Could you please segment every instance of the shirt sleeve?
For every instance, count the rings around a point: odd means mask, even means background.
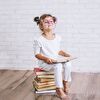
[[[42,47],[40,42],[38,40],[34,40],[34,53],[35,55],[41,53],[41,47]]]

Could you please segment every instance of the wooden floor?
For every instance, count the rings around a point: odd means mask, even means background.
[[[32,74],[33,72],[28,70],[24,71],[12,70],[0,70],[0,100],[36,100],[35,98],[35,94],[32,91],[32,82],[33,78]],[[100,73],[72,73],[72,81],[71,85],[70,92],[69,96],[70,100],[100,100]],[[49,96],[47,95],[41,95],[43,96],[40,95],[37,100],[61,100],[56,96],[52,95]]]

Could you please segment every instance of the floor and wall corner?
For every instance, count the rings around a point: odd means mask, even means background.
[[[99,53],[100,55],[100,33],[100,12],[100,5],[99,7],[100,1],[98,0],[58,0],[47,0],[38,0],[40,1],[32,0],[19,0],[21,1],[15,0],[0,0],[0,100],[34,100],[34,95],[31,91],[32,84],[31,84],[33,68],[36,66],[36,60],[34,57],[34,46],[33,41],[34,43],[34,38],[40,34],[41,34],[40,30],[39,30],[37,25],[33,22],[33,18],[36,16],[40,16],[40,15],[45,13],[49,13],[57,17],[57,25],[55,30],[55,34],[56,33],[61,35],[63,39],[62,44],[62,48],[78,58],[78,59],[72,61],[72,73],[73,81],[71,85],[70,93],[71,97],[71,100],[100,100],[100,96],[99,92],[100,88],[99,84],[100,78],[100,69],[99,64],[100,58]],[[60,98],[52,98],[52,96],[48,98],[55,100]],[[45,100],[47,97],[41,97],[41,100]]]

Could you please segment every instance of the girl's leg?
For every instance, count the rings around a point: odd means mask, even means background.
[[[63,81],[62,77],[62,73],[63,67],[61,63],[55,64],[51,64],[43,63],[41,66],[43,69],[47,71],[54,70],[55,80],[55,84],[57,88],[56,89],[57,94],[62,98],[66,98],[66,95],[63,90],[63,84],[62,79]]]
[[[57,64],[56,63],[54,67],[55,79],[55,83],[57,87],[62,88],[63,88],[62,77],[62,68],[63,68],[61,63]]]
[[[61,63],[57,64],[56,63],[54,67],[55,79],[55,83],[57,88],[56,89],[57,94],[62,98],[65,98],[66,96],[66,95],[63,90],[62,76],[62,69],[63,67]]]
[[[69,89],[69,84],[67,83],[71,82],[71,62],[66,62],[68,63],[63,63],[64,71],[64,81],[63,79],[64,90],[67,94]]]
[[[63,63],[64,71],[64,80],[70,82],[71,82],[71,66],[72,68],[71,62],[66,62],[68,63]]]

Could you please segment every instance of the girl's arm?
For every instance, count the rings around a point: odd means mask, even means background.
[[[65,57],[71,57],[71,55],[62,50],[60,50],[58,54]]]
[[[55,60],[47,57],[41,54],[36,54],[35,57],[39,59],[44,61],[45,62],[49,64],[53,64],[51,63],[55,62]]]

